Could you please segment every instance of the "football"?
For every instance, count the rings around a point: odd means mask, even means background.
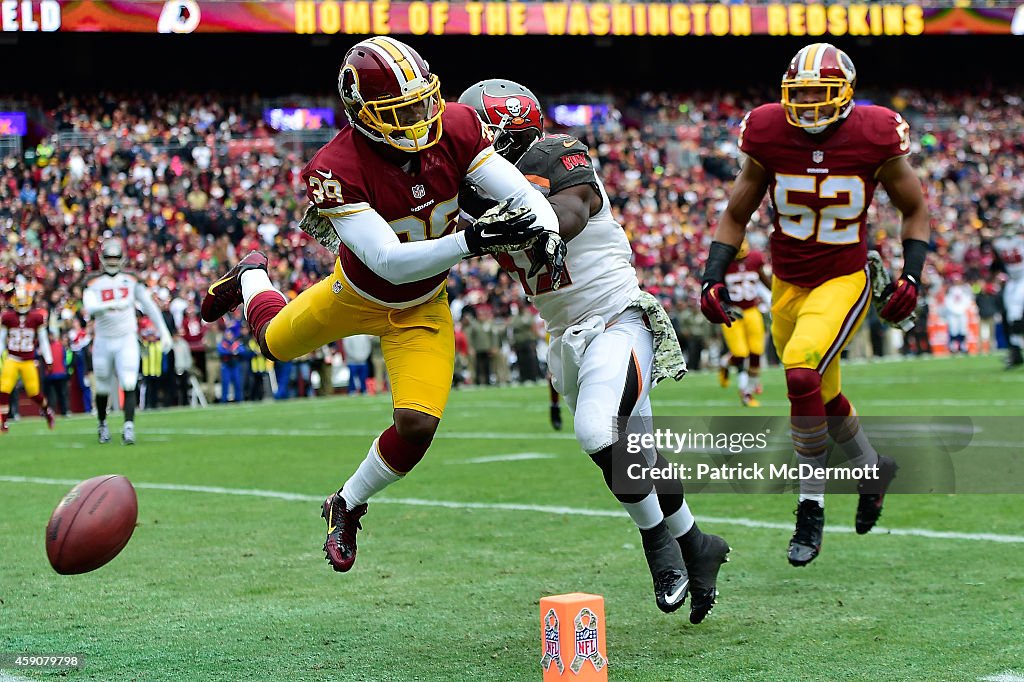
[[[129,479],[119,475],[103,475],[83,481],[66,494],[53,512],[46,529],[46,548],[50,563],[56,572],[63,575],[80,574],[95,570],[112,560],[127,544],[134,530],[137,517],[137,496]]]

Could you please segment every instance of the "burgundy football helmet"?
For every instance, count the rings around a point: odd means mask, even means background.
[[[377,36],[358,43],[347,52],[339,74],[338,87],[346,114],[353,127],[372,140],[406,152],[419,152],[437,143],[442,135],[441,116],[446,105],[440,95],[440,85],[437,76],[431,73],[428,65],[415,50],[399,41],[385,36]]]
[[[852,61],[845,52],[828,43],[813,43],[802,48],[792,59],[782,79],[782,104],[785,110],[787,122],[812,134],[824,131],[829,125],[848,116],[853,107],[853,96],[856,83],[856,70]]]
[[[484,124],[494,133],[493,145],[497,152],[513,163],[517,162],[535,141],[543,135],[544,119],[538,98],[526,87],[507,79],[488,79],[477,83],[465,90],[459,98],[459,102],[474,107]]]

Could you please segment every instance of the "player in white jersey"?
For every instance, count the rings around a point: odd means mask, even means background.
[[[533,260],[531,252],[521,251],[497,255],[500,265],[520,282],[546,323],[551,339],[547,360],[554,385],[574,414],[575,434],[581,447],[601,469],[608,486],[638,526],[654,584],[657,607],[669,613],[683,605],[688,590],[691,595],[690,621],[699,624],[715,604],[717,574],[730,549],[722,538],[700,532],[684,498],[681,481],[659,481],[657,490],[650,479],[625,490],[621,473],[633,464],[664,467],[667,463],[655,449],[630,455],[622,445],[616,422],[623,418],[638,417],[648,430],[653,426],[649,389],[663,378],[681,379],[686,369],[670,319],[654,297],[642,291],[631,263],[632,251],[624,232],[611,213],[609,199],[593,167],[587,146],[567,135],[544,135],[540,101],[526,88],[510,80],[490,79],[469,87],[458,100],[473,107],[495,134],[494,149],[513,163],[548,198],[558,218],[560,233],[568,248],[562,272]],[[472,218],[486,208],[489,199],[472,190],[459,199]]]
[[[147,288],[132,275],[122,271],[124,263],[123,246],[118,239],[108,238],[103,242],[102,253],[103,273],[89,281],[83,295],[83,306],[86,314],[96,321],[92,352],[94,374],[96,381],[96,401],[99,424],[98,435],[100,444],[110,442],[110,435],[106,420],[109,395],[116,394],[118,386],[124,391],[124,424],[122,432],[122,443],[130,445],[135,443],[134,418],[136,403],[136,389],[140,364],[138,325],[136,314],[137,306],[152,321],[158,330],[164,353],[172,347],[173,340],[160,311]]]
[[[993,241],[993,247],[998,260],[997,264],[1005,273],[1007,277],[1003,292],[1004,324],[1010,347],[1010,356],[1007,363],[1007,369],[1023,365],[1022,348],[1024,344],[1024,235],[1020,234],[1024,219],[1014,215],[1014,223],[1007,225],[1002,235]]]

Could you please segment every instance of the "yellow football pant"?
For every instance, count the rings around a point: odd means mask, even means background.
[[[0,372],[0,393],[11,393],[16,385],[20,375],[26,394],[30,398],[40,393],[40,379],[38,369],[34,361],[26,361],[18,360],[8,356]]]
[[[812,289],[795,286],[773,276],[772,289],[772,337],[785,369],[800,368],[816,369],[822,376],[822,399],[826,404],[841,392],[839,355],[858,329],[867,313],[871,297],[866,271],[859,271],[851,274],[831,279]]]
[[[344,337],[360,334],[379,335],[385,363],[391,380],[394,407],[415,410],[440,418],[444,411],[452,384],[455,357],[454,326],[445,289],[428,302],[405,309],[390,308],[368,300],[353,291],[336,261],[335,272],[303,292],[280,311],[266,327],[265,342],[272,355],[281,360],[291,360]]]
[[[737,358],[746,358],[752,355],[764,355],[765,333],[764,319],[762,313],[754,306],[743,310],[743,317],[733,322],[731,326],[722,325],[723,337],[730,353]]]

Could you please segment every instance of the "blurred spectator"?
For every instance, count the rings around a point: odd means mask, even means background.
[[[343,339],[343,345],[346,361],[349,371],[349,379],[348,390],[349,394],[362,394],[367,392],[367,381],[369,373],[369,362],[372,351],[372,337],[368,335],[356,335]]]

